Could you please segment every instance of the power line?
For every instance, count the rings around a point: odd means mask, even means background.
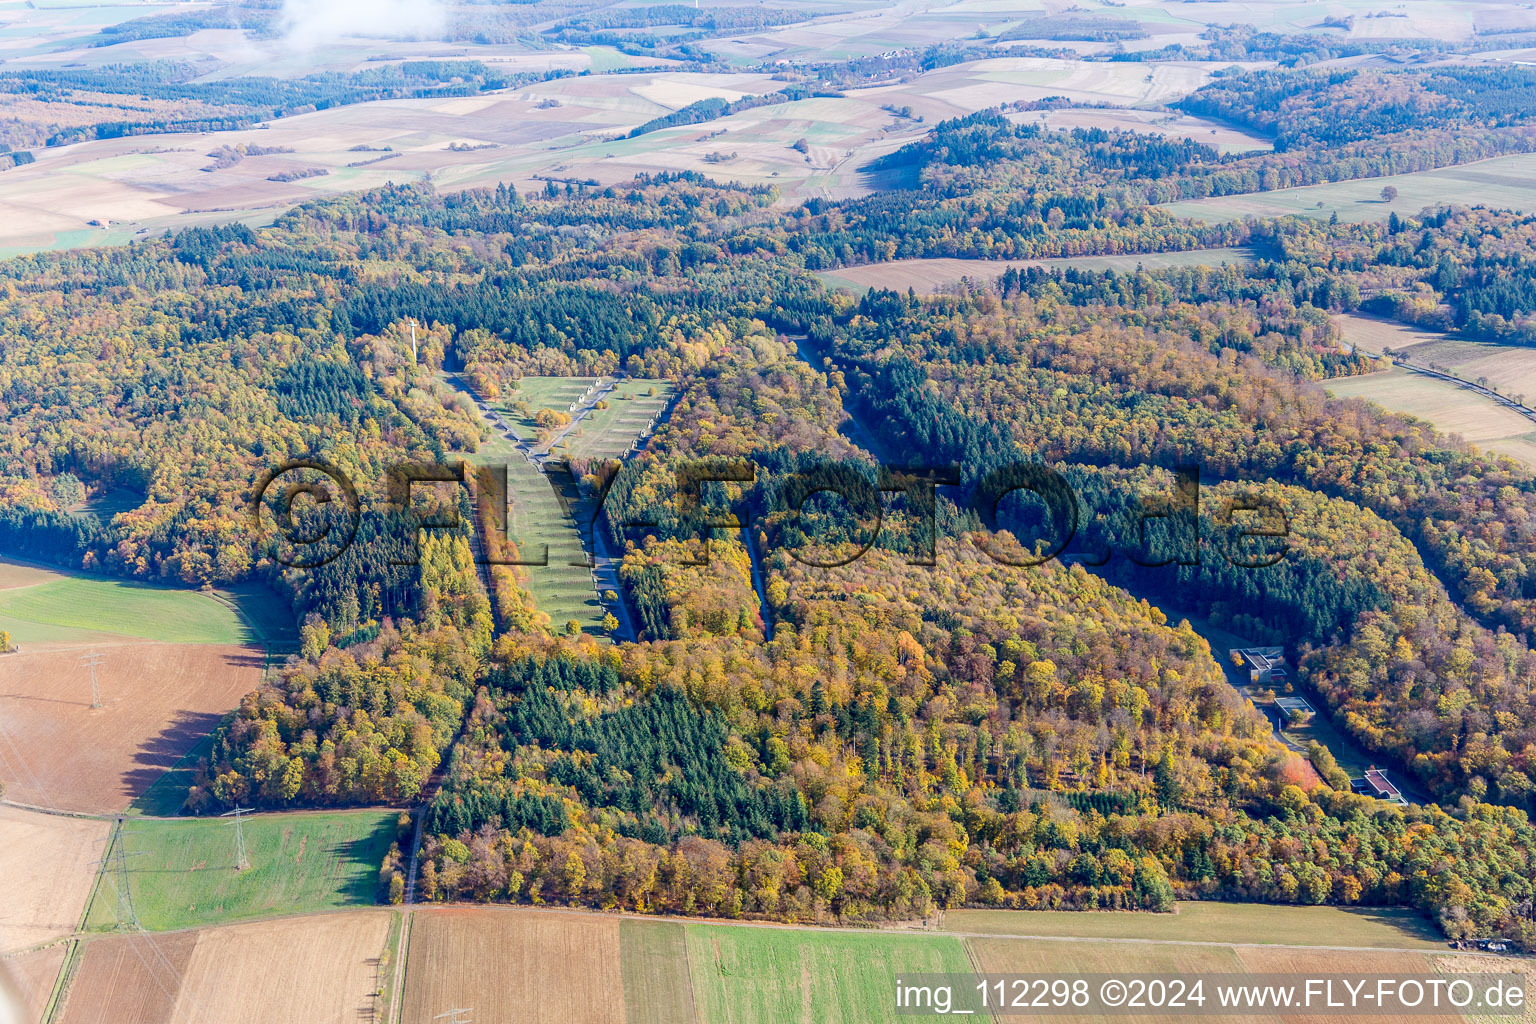
[[[96,709],[103,707],[100,695],[97,674],[97,667],[105,665],[105,656],[98,653],[93,652],[86,655],[82,655],[79,660],[81,664],[88,667],[90,672],[92,697],[91,708]]]
[[[110,844],[100,863],[101,870],[111,879],[117,898],[117,920],[120,925],[126,925],[137,931],[143,931],[133,900],[129,882],[127,861],[129,857],[145,856],[148,852],[142,851],[128,854],[125,843],[127,836],[142,834],[124,829],[125,819],[118,818],[118,829],[103,842]]]
[[[221,817],[234,817],[236,841],[236,861],[235,866],[238,873],[250,868],[243,833],[242,815],[253,813],[251,808],[242,808],[238,807],[221,815]]]
[[[440,1020],[445,1018],[449,1018],[449,1024],[472,1024],[472,1022],[467,1016],[461,1018],[461,1015],[466,1015],[472,1012],[472,1008],[455,1008],[443,1013],[435,1016],[432,1020]]]

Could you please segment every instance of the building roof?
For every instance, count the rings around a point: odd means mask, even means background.
[[[1403,796],[1398,787],[1391,783],[1384,771],[1372,768],[1365,771],[1365,778],[1375,792],[1384,799],[1395,800],[1404,800]]]

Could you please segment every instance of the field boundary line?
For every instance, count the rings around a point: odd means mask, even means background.
[[[683,924],[684,946],[684,962],[688,980],[690,1003],[695,1024],[704,1024],[699,1012],[697,987],[692,969],[691,942],[691,929],[687,924]]]
[[[78,964],[83,955],[84,941],[78,938],[71,938],[52,991],[41,1018],[41,1024],[53,1024],[64,1004]]]
[[[106,874],[108,860],[116,844],[119,840],[123,822],[118,818],[111,831],[99,862],[89,895],[76,927],[76,935],[84,935]]]
[[[396,1024],[404,1020],[404,998],[410,961],[409,952],[411,939],[413,934],[415,910],[408,906],[404,911],[404,917],[401,928],[399,962],[392,981],[394,991],[390,1007],[389,1018],[382,1024]]]
[[[979,976],[986,975],[978,958],[971,941],[965,938],[959,938],[958,941],[968,961],[971,965],[973,973]],[[987,1014],[994,1023],[998,1024],[998,1014],[995,1010]]]
[[[26,811],[54,816],[89,820],[116,821],[122,812],[100,812],[72,811],[60,808],[35,805],[0,798],[0,805]]]

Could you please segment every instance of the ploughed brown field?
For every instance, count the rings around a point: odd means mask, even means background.
[[[625,1024],[625,1004],[621,965],[620,922],[618,918],[499,908],[418,910],[413,917],[401,1024],[427,1024],[434,1017],[454,1007],[472,1007],[474,1021],[518,1021],[522,1024]]]
[[[45,814],[0,805],[0,879],[4,879],[4,898],[0,902],[0,952],[20,950],[54,938],[72,934],[78,925],[85,908],[103,846],[98,843],[110,833],[110,822]]]
[[[91,940],[83,951],[83,958],[58,1020],[63,1024],[188,1024],[205,1021],[234,1022],[259,1021],[263,1024],[314,1024],[321,1021],[367,1021],[375,1010],[376,964],[388,937],[391,913],[381,910],[293,918],[162,935],[118,934]]]
[[[97,813],[120,812],[205,736],[262,679],[263,655],[245,647],[143,643],[94,649],[105,657],[97,673],[103,707],[92,709],[89,671],[81,665],[82,650],[29,650],[0,657],[0,779],[11,802],[50,808]]]
[[[67,951],[67,944],[61,943],[43,949],[0,960],[0,1007],[4,1006],[8,998],[17,1005],[25,1024],[41,1020]]]

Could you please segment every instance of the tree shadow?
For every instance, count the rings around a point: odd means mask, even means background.
[[[222,713],[181,711],[157,733],[144,739],[133,756],[135,767],[122,772],[121,780],[127,790],[139,798],[169,771],[177,766],[219,723],[223,717]]]
[[[1407,940],[1430,941],[1438,945],[1445,943],[1445,937],[1426,914],[1414,909],[1398,907],[1340,907],[1341,912],[1400,933]]]

